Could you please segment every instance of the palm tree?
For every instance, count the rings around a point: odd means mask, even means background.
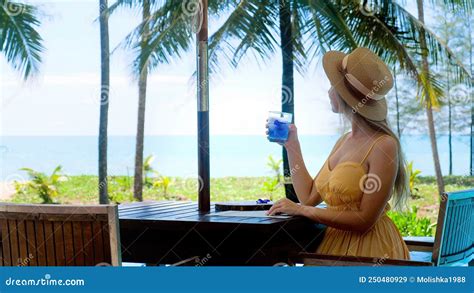
[[[438,97],[436,96],[431,97],[431,95],[427,94],[425,99],[425,103],[428,125],[430,139],[437,183],[438,189],[438,195],[443,195],[445,187],[440,164],[437,144],[435,127],[433,115],[433,107],[435,103],[438,104],[438,101],[434,102]],[[426,39],[424,30],[422,30],[420,37],[420,42],[422,53],[422,73],[425,77],[430,75],[430,65],[429,67]],[[424,7],[423,0],[417,0],[418,18],[421,23],[424,24]],[[429,83],[431,82],[428,80],[426,81]]]
[[[99,145],[98,149],[99,159],[99,200],[100,204],[105,204],[109,203],[108,192],[107,167],[107,153],[108,131],[108,116],[109,100],[110,78],[110,60],[109,37],[109,28],[108,21],[109,17],[108,8],[108,0],[99,0],[100,19],[100,33],[101,55],[101,73],[100,114],[99,137],[98,141]]]
[[[283,109],[292,112],[294,104],[292,79],[294,65],[298,69],[314,56],[329,49],[349,51],[359,46],[366,46],[378,53],[387,63],[397,65],[403,70],[412,74],[420,88],[424,101],[428,101],[428,111],[431,138],[435,137],[431,107],[438,104],[438,99],[442,94],[442,85],[425,69],[420,70],[417,58],[422,53],[429,56],[434,62],[445,61],[449,59],[456,61],[458,78],[466,81],[469,75],[467,71],[443,42],[421,22],[407,11],[397,2],[384,0],[364,1],[325,1],[254,1],[248,0],[238,2],[227,20],[211,39],[211,48],[224,53],[226,57],[230,56],[231,65],[237,66],[240,60],[250,47],[259,57],[270,58],[276,46],[280,46],[283,54],[283,89],[289,92],[292,98],[290,103],[283,105]],[[443,189],[437,147],[433,147],[433,154],[441,193]],[[470,10],[470,1],[447,1],[454,7]],[[280,42],[275,41],[274,32],[278,26],[275,18],[280,18]],[[241,42],[236,45],[232,45],[232,38],[236,38]],[[284,153],[285,175],[287,170],[287,161]],[[294,196],[286,190],[288,198]],[[436,146],[436,141],[432,139],[432,145]],[[309,36],[303,40],[303,35]]]
[[[474,96],[473,92],[474,82],[474,78],[473,55],[473,45],[472,32],[471,15],[469,15],[467,19],[468,25],[468,30],[469,38],[468,36],[470,50],[469,55],[469,61],[471,76],[471,81],[469,85],[470,92],[471,108],[470,143],[470,176],[474,176]]]
[[[31,5],[14,2],[7,0],[0,1],[0,51],[5,57],[7,61],[14,69],[19,71],[25,79],[38,72],[41,61],[41,54],[44,50],[43,41],[37,29],[41,22],[38,18],[38,9]]]
[[[177,8],[182,6],[179,1],[170,1],[164,4],[162,8],[158,9],[156,4],[161,1],[151,0],[118,0],[108,9],[111,14],[121,7],[126,7],[130,9],[137,8],[142,9],[142,24],[129,34],[122,44],[123,47],[136,51],[137,55],[134,65],[135,72],[138,77],[138,86],[139,90],[138,101],[138,113],[136,143],[134,180],[134,198],[142,202],[143,198],[144,146],[144,134],[147,84],[148,74],[152,70],[160,63],[168,63],[168,58],[163,56],[170,53],[168,46],[175,46],[175,41],[172,35],[176,26],[167,21],[168,26],[165,30],[165,25],[160,23],[156,19],[151,17],[151,10],[153,9],[155,14],[157,14],[164,18],[166,9]],[[164,58],[153,59],[156,57],[150,55],[150,50],[155,50],[161,46],[159,54]],[[177,42],[177,46],[185,42],[181,40]],[[179,48],[175,54],[179,55]],[[169,43],[161,44],[162,41]],[[154,44],[149,42],[154,40]],[[150,39],[151,35],[154,39]],[[163,22],[163,19],[158,20]],[[155,30],[151,31],[152,27]]]
[[[214,0],[209,2],[209,15],[221,15],[229,11],[229,16],[210,38],[209,52],[210,70],[215,73],[220,66],[219,57],[224,57],[233,67],[237,67],[246,53],[252,52],[259,60],[265,60],[273,56],[278,46],[281,50],[283,63],[282,86],[282,109],[292,112],[294,106],[293,85],[292,80],[294,68],[302,74],[314,58],[329,49],[350,51],[359,46],[369,47],[391,65],[396,65],[403,71],[411,74],[420,90],[421,98],[433,107],[437,107],[438,99],[442,94],[442,84],[427,71],[420,68],[418,57],[424,54],[435,63],[451,60],[455,64],[454,73],[457,80],[465,82],[469,79],[469,73],[448,47],[421,21],[411,14],[398,2],[389,0],[355,1],[257,0],[232,0],[220,1]],[[168,0],[150,16],[151,27],[149,45],[137,59],[138,71],[147,65],[146,61],[156,64],[187,49],[192,41],[192,35],[185,21],[191,21],[184,6],[198,0],[189,0],[178,3]],[[454,9],[471,11],[471,0],[444,0]],[[145,27],[142,23],[129,37],[129,41],[137,39]],[[288,187],[287,196],[294,199],[294,193]]]
[[[137,126],[136,145],[135,164],[134,195],[135,199],[142,201],[143,199],[143,168],[144,136],[145,116],[148,70],[147,65],[140,71],[139,82],[139,95],[138,118]],[[142,19],[145,23],[150,16],[150,0],[142,0]],[[145,24],[141,38],[141,51],[145,50],[147,43],[147,39],[149,32],[149,26]]]

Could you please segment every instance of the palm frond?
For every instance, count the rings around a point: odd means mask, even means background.
[[[352,29],[348,25],[347,19],[341,13],[341,3],[337,4],[336,1],[329,1],[309,0],[306,8],[309,12],[310,17],[307,21],[305,35],[307,33],[313,44],[309,49],[313,52],[313,59],[316,54],[323,53],[328,50],[352,51],[354,49],[358,47],[358,43],[354,36]]]
[[[275,1],[269,0],[257,1],[259,0],[242,0],[234,9],[224,23],[210,38],[209,55],[211,71],[215,71],[219,66],[217,54],[222,54],[230,64],[234,67],[238,65],[242,58],[250,49],[257,59],[264,60],[273,54],[278,43],[275,38],[277,34],[276,28],[278,28],[278,11],[276,8]]]
[[[19,71],[25,79],[38,72],[42,59],[40,54],[44,51],[43,40],[37,30],[37,28],[40,24],[38,17],[38,11],[36,7],[28,4],[23,4],[6,0],[0,0],[0,50],[5,56],[7,61],[14,69]]]
[[[183,10],[182,2],[178,1],[168,0],[156,10],[152,12],[150,16],[132,30],[120,44],[119,46],[130,50],[134,53],[135,59],[132,68],[137,77],[145,66],[152,72],[160,64],[165,63],[169,63],[172,58],[179,58],[183,52],[189,49],[193,41],[193,17]],[[150,28],[144,47],[141,47],[142,36],[147,26]]]

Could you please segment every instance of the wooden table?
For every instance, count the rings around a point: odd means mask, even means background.
[[[175,263],[191,257],[198,256],[199,260],[195,265],[273,265],[279,262],[286,262],[289,253],[305,251],[312,252],[322,237],[322,227],[300,217],[293,217],[288,219],[266,218],[231,217],[216,216],[213,203],[209,214],[205,214],[198,211],[197,202],[173,201],[149,201],[145,202],[124,204],[119,206],[120,231],[122,246],[122,261],[127,262],[138,262],[150,264],[166,264]]]

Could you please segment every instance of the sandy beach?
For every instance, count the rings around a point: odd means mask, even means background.
[[[8,201],[15,192],[15,189],[12,183],[8,182],[0,182],[0,201]]]

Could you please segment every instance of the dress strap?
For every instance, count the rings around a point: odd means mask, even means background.
[[[385,134],[383,135],[382,135],[375,140],[367,151],[365,155],[360,164],[363,164],[364,162],[367,158],[373,148],[380,139],[386,136],[390,136]]]
[[[346,133],[342,136],[339,138],[334,147],[329,155],[330,158],[332,154],[337,151],[337,150],[345,139],[349,132],[347,133]]]

